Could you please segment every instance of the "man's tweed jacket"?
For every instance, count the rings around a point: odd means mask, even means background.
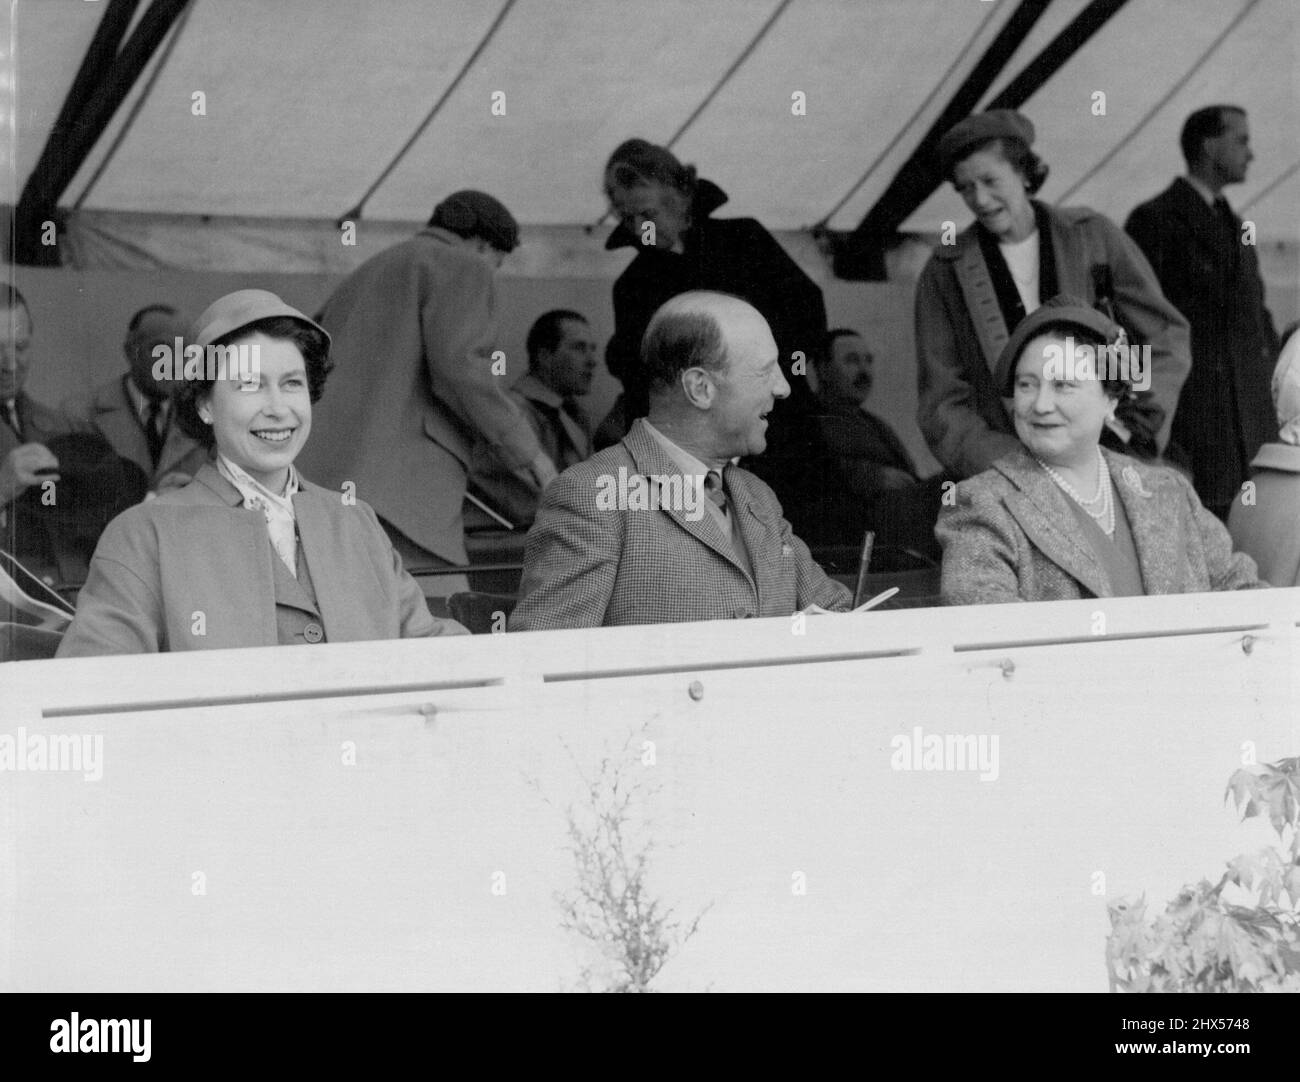
[[[957,486],[956,506],[943,509],[935,531],[944,550],[941,591],[948,605],[1071,599],[1110,596],[1104,571],[1083,538],[1065,495],[1022,447],[1000,459],[988,470]],[[1234,550],[1225,526],[1201,505],[1190,483],[1172,469],[1150,466],[1104,449],[1115,488],[1130,522],[1145,591],[1149,595],[1229,590],[1261,586],[1253,559]]]
[[[732,465],[724,472],[732,514],[739,515],[739,526],[754,570],[752,576],[738,562],[710,513],[701,507],[695,522],[680,508],[652,510],[603,509],[596,498],[625,472],[649,478],[653,492],[669,489],[652,479],[682,474],[640,420],[620,443],[569,469],[547,488],[535,523],[527,540],[521,600],[509,620],[511,631],[790,615],[813,603],[842,612],[852,603],[848,589],[828,577],[811,557],[806,545],[794,535],[772,490],[754,475]]]

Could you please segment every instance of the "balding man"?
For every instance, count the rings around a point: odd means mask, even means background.
[[[712,292],[689,292],[670,299],[653,315],[642,342],[642,363],[650,383],[649,416],[636,422],[624,440],[565,472],[547,489],[527,544],[521,599],[510,619],[511,630],[583,627],[789,615],[811,604],[842,612],[850,607],[850,591],[827,576],[792,531],[771,488],[733,463],[739,458],[764,452],[769,413],[791,391],[779,368],[777,346],[767,322],[755,308],[737,298]]]
[[[183,339],[188,328],[176,309],[164,304],[151,304],[137,311],[130,320],[122,349],[128,365],[127,373],[67,399],[62,407],[74,430],[100,435],[119,456],[138,466],[147,478],[151,492],[187,485],[208,458],[208,452],[173,423],[172,383],[155,379],[156,351],[161,345],[173,352],[177,339]]]

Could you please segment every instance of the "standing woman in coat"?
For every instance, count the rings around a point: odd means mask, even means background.
[[[1109,446],[1149,459],[1164,451],[1182,383],[1191,369],[1187,321],[1164,296],[1149,264],[1133,241],[1108,219],[1087,207],[1054,208],[1031,198],[1046,180],[1047,167],[1030,149],[1035,135],[1031,122],[1012,110],[995,110],[965,118],[943,136],[937,148],[945,174],[977,220],[950,243],[938,245],[918,280],[915,311],[919,396],[918,423],[932,450],[950,475],[971,478],[1018,445],[1010,418],[991,372],[1017,324],[1048,298],[1065,292],[1111,312],[1135,345],[1150,345],[1153,365],[1151,392],[1127,402],[1110,425]]]
[[[346,493],[320,489],[300,476],[293,464],[311,432],[312,403],[320,398],[329,365],[329,336],[321,327],[268,291],[244,289],[217,300],[199,317],[188,347],[202,346],[203,371],[183,380],[176,395],[177,420],[187,433],[216,452],[188,485],[131,508],[112,521],[99,540],[74,619],[57,652],[62,657],[381,639],[467,633],[458,623],[434,619],[369,506]]]
[[[859,511],[846,505],[813,419],[814,399],[803,376],[823,344],[828,329],[822,292],[764,227],[752,218],[715,219],[712,213],[725,203],[728,196],[713,182],[697,177],[695,167],[682,164],[669,150],[642,139],[629,139],[615,149],[604,170],[603,188],[619,223],[606,242],[606,249],[633,247],[637,255],[613,285],[615,330],[606,350],[606,367],[623,385],[623,395],[596,434],[597,449],[616,443],[648,408],[648,382],[641,365],[640,342],[653,314],[669,298],[695,290],[730,293],[752,304],[765,318],[778,345],[780,365],[792,392],[769,419],[768,450],[748,466],[774,489],[797,533],[811,542],[837,540],[836,534],[847,532],[855,543],[860,538]],[[803,367],[794,367],[800,353]]]

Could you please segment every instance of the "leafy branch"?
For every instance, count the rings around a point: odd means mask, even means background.
[[[1298,756],[1254,769],[1238,769],[1229,780],[1224,802],[1231,798],[1244,819],[1265,817],[1283,845],[1236,857],[1216,884],[1206,880],[1184,887],[1161,915],[1147,923],[1145,899],[1118,902],[1108,907],[1112,928],[1105,950],[1112,989],[1140,992],[1267,991],[1300,991],[1300,760]],[[1256,894],[1258,901],[1254,907],[1227,903],[1221,895],[1229,884]]]

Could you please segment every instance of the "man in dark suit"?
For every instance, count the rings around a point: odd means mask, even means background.
[[[30,352],[33,330],[29,308],[21,293],[12,285],[0,284],[0,526],[8,525],[10,505],[30,489],[49,480],[58,481],[58,460],[44,444],[66,429],[65,421],[58,412],[31,398],[24,390],[30,367]]]
[[[644,336],[641,359],[650,382],[649,416],[636,421],[624,440],[565,472],[547,489],[527,544],[521,600],[509,620],[512,631],[790,615],[813,604],[842,612],[852,603],[848,589],[827,577],[792,531],[771,488],[734,463],[739,457],[763,453],[770,411],[791,391],[779,367],[777,345],[765,320],[755,307],[733,296],[701,291],[674,296],[654,314]]]
[[[1187,317],[1191,330],[1192,370],[1183,388],[1173,422],[1172,437],[1189,460],[1197,493],[1206,507],[1224,519],[1257,450],[1276,435],[1270,392],[1271,370],[1279,349],[1275,329],[1266,306],[1252,231],[1247,232],[1221,193],[1224,186],[1244,181],[1252,155],[1246,113],[1237,106],[1217,105],[1194,111],[1184,124],[1180,145],[1189,171],[1156,197],[1134,209],[1125,227],[1150,260],[1166,297]]]
[[[885,555],[887,550],[909,550],[936,561],[942,556],[933,532],[941,502],[943,478],[939,475],[923,480],[901,440],[889,425],[866,409],[866,400],[873,386],[874,355],[861,335],[851,329],[837,328],[827,333],[825,345],[814,361],[818,384],[816,420],[822,439],[838,470],[838,477],[828,477],[827,484],[840,486],[841,494],[862,508],[861,527],[875,532],[878,555]],[[850,539],[856,544],[861,534]]]
[[[529,369],[511,388],[510,395],[533,430],[543,450],[559,472],[590,457],[592,450],[592,423],[579,400],[589,392],[597,367],[597,346],[586,318],[576,311],[555,308],[541,315],[531,327],[526,340]],[[535,517],[540,495],[536,487],[522,482],[484,441],[476,444],[470,485],[489,505],[517,525],[530,525]]]
[[[173,424],[172,384],[154,378],[155,352],[160,345],[174,354],[177,340],[185,337],[186,324],[173,307],[154,303],[136,312],[130,320],[123,348],[130,371],[82,394],[71,396],[62,407],[73,430],[100,435],[120,457],[136,464],[145,473],[151,492],[186,485],[208,459],[207,451]]]

